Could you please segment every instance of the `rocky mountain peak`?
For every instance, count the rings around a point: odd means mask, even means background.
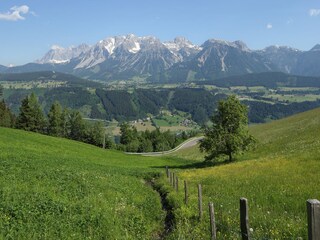
[[[316,44],[310,51],[320,51],[320,44]]]
[[[217,39],[209,39],[201,46],[204,48],[208,48],[212,47],[217,48],[224,48],[228,47],[240,49],[238,50],[242,51],[247,51],[245,52],[251,51],[244,42],[238,40],[238,41],[231,42],[229,41]]]
[[[52,63],[56,64],[69,62],[72,59],[78,57],[85,52],[89,50],[90,46],[86,44],[82,44],[76,47],[72,46],[67,48],[60,47],[62,46],[54,45],[52,46],[49,52],[46,53],[44,57],[38,60],[36,60],[36,63],[44,64],[45,63]]]
[[[236,44],[234,45],[236,46],[243,51],[247,51],[247,52],[251,51],[243,41],[238,40],[232,43]]]
[[[187,79],[211,79],[233,75],[244,74],[254,72],[277,71],[296,74],[307,74],[311,76],[317,75],[319,67],[314,67],[310,70],[309,66],[314,66],[319,60],[320,44],[318,44],[309,51],[302,51],[292,48],[284,46],[269,46],[262,50],[250,50],[244,42],[240,41],[228,41],[216,39],[209,39],[200,46],[194,44],[184,37],[177,37],[173,40],[164,42],[153,36],[144,36],[140,37],[133,34],[109,37],[98,42],[92,46],[82,44],[76,47],[65,48],[60,46],[54,45],[43,58],[37,61],[37,63],[52,63],[51,67],[72,73],[82,76],[89,77],[95,79],[128,79],[131,77],[140,75],[147,76],[151,76],[155,74],[163,74],[169,78],[171,73],[174,79],[178,77],[183,81]],[[46,68],[49,66],[41,66],[40,67]]]

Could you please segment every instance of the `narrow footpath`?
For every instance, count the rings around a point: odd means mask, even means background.
[[[173,208],[169,203],[168,199],[167,198],[167,193],[161,191],[160,187],[155,184],[155,178],[152,179],[147,181],[147,184],[154,190],[159,194],[161,202],[162,208],[162,209],[165,213],[164,226],[163,231],[158,234],[157,235],[157,239],[161,240],[166,238],[172,231],[174,227],[175,222],[174,219]]]

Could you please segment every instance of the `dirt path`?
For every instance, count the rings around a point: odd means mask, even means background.
[[[168,200],[167,197],[167,193],[160,189],[162,188],[156,184],[155,185],[156,178],[152,178],[154,179],[148,180],[147,179],[146,184],[150,186],[152,189],[158,193],[161,201],[162,209],[165,212],[164,227],[162,231],[157,233],[155,237],[155,239],[159,240],[166,239],[166,238],[172,231],[174,227],[175,221],[174,222],[173,206],[170,205]]]

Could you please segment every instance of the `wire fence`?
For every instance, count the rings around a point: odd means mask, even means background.
[[[198,222],[200,223],[204,221],[208,222],[209,228],[209,232],[205,235],[210,235],[210,239],[213,240],[217,239],[217,229],[219,229],[218,234],[222,235],[226,232],[228,232],[228,235],[233,235],[239,239],[248,240],[253,240],[258,239],[253,232],[253,230],[249,224],[249,208],[248,199],[244,198],[240,198],[239,203],[239,216],[238,229],[231,228],[224,225],[221,221],[217,221],[215,217],[214,203],[210,202],[206,203],[203,202],[202,190],[203,186],[199,183],[197,186],[197,200],[198,204],[197,208],[198,214]],[[308,240],[320,240],[320,201],[314,199],[310,199],[306,201],[307,205],[307,212]],[[175,172],[172,171],[171,172],[167,165],[165,170],[166,176],[171,187],[177,192],[183,190],[183,202],[187,207],[190,203],[190,191],[187,180],[180,180]],[[204,208],[203,208],[206,204],[208,207],[208,214],[205,215],[209,219],[204,219]]]

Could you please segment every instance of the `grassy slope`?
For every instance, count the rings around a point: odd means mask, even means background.
[[[142,239],[155,238],[164,218],[158,195],[141,180],[148,174],[159,172],[164,165],[171,165],[171,170],[176,166],[180,180],[187,179],[190,187],[190,202],[188,208],[182,204],[183,193],[169,193],[169,199],[175,206],[177,226],[171,237],[175,239],[204,239],[209,237],[207,210],[201,224],[197,220],[197,211],[196,184],[201,183],[203,187],[205,211],[208,201],[214,201],[219,239],[239,239],[238,220],[238,201],[241,196],[249,198],[250,212],[250,222],[254,239],[295,239],[299,237],[306,238],[306,225],[305,202],[307,198],[320,198],[320,174],[320,110],[316,109],[293,117],[263,125],[251,126],[251,131],[260,141],[257,149],[241,157],[241,161],[232,164],[205,168],[194,168],[201,166],[190,160],[181,160],[186,156],[197,156],[201,158],[196,149],[189,149],[171,158],[145,158],[125,155],[117,152],[103,150],[81,143],[14,130],[0,128],[0,238],[27,239],[59,238],[78,239],[88,238],[99,239]]]
[[[107,151],[88,145],[77,142],[10,129],[0,128],[0,239],[122,239],[143,239],[154,238],[161,229],[164,216],[158,194],[145,184],[142,179],[149,173],[160,171],[158,167],[168,164],[166,160],[155,158],[145,158],[125,155],[117,152]],[[175,165],[179,162],[171,162]]]
[[[183,195],[182,190],[178,194],[171,191],[170,198],[176,207],[177,228],[172,235],[172,239],[192,239],[209,238],[209,227],[207,209],[208,202],[213,201],[215,205],[216,217],[219,239],[239,239],[239,197],[248,197],[250,210],[250,225],[254,239],[290,239],[307,239],[306,214],[306,200],[310,198],[320,199],[320,108],[288,118],[267,124],[252,126],[250,130],[259,141],[257,149],[240,157],[241,161],[231,164],[212,167],[195,169],[198,165],[189,165],[190,169],[177,169],[180,180],[188,180],[190,188],[190,203],[188,207],[182,205]],[[203,186],[205,214],[203,222],[199,223],[197,219],[197,197],[196,186],[200,182]],[[176,154],[174,158],[183,158],[188,155],[200,156],[197,149],[189,149]]]

